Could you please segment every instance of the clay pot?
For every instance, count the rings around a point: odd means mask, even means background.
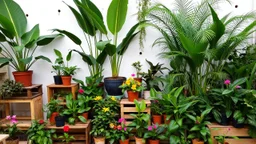
[[[162,124],[162,115],[154,115],[152,116],[153,122],[154,124],[158,123],[159,125]]]
[[[164,123],[167,124],[171,123],[170,122],[170,118],[169,120],[166,120],[167,116],[166,114],[163,115],[164,119]]]
[[[150,144],[160,144],[160,140],[151,140],[150,138],[149,143]]]
[[[94,143],[97,144],[105,144],[105,137],[96,137],[98,138],[94,137]]]
[[[125,139],[127,140],[122,141],[124,140],[119,140],[119,144],[129,144],[129,139]]]
[[[87,121],[88,119],[88,114],[90,113],[86,112],[81,115],[84,117]]]
[[[141,83],[142,82],[142,78],[134,78],[134,80],[140,82]]]
[[[146,144],[146,142],[143,138],[139,138],[135,137],[135,140],[136,144]]]
[[[63,85],[71,85],[71,82],[72,76],[61,76],[62,81]]]
[[[50,117],[49,120],[50,124],[53,125],[56,123],[55,118],[55,117],[59,115],[59,113],[57,112],[53,112]]]
[[[193,139],[192,142],[192,144],[204,144],[204,141],[200,141],[199,139]]]
[[[12,72],[15,80],[17,82],[21,82],[19,83],[23,84],[24,87],[27,87],[32,85],[32,77],[33,71],[26,71],[22,72],[14,71],[16,72]]]
[[[128,100],[132,102],[136,99],[137,101],[139,97],[139,92],[127,91],[128,96]]]

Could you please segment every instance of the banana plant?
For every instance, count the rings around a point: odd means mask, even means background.
[[[25,15],[22,9],[15,1],[11,0],[0,0],[0,51],[3,57],[0,58],[0,67],[2,67],[9,64],[11,67],[17,71],[28,71],[31,66],[38,60],[41,59],[46,61],[51,62],[49,58],[41,55],[33,57],[35,52],[38,47],[46,45],[50,43],[62,34],[56,34],[50,35],[40,36],[40,32],[39,25],[35,25],[32,29],[26,32],[27,26],[27,20]]]

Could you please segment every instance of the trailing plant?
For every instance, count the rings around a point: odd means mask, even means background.
[[[44,46],[52,42],[56,38],[62,34],[56,34],[50,35],[40,36],[40,30],[38,24],[34,26],[31,30],[26,32],[27,28],[27,20],[25,15],[22,9],[15,1],[11,0],[0,0],[0,29],[0,51],[3,57],[0,58],[0,67],[6,65],[10,66],[17,71],[28,71],[35,62],[40,59],[45,60],[51,62],[47,57],[41,55],[34,57],[35,52],[40,46]],[[6,41],[7,45],[2,44]]]
[[[6,79],[8,80],[5,80],[0,89],[0,96],[3,98],[8,98],[18,94],[21,94],[23,89],[23,85],[21,83],[17,82],[16,82],[12,80]]]

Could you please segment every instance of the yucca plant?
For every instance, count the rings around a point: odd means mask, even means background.
[[[215,11],[216,6],[222,2],[229,0],[204,0],[199,3],[195,3],[191,0],[175,0],[175,9],[171,10],[162,4],[157,4],[151,7],[147,16],[149,21],[148,25],[157,29],[163,35],[154,42],[154,45],[160,45],[164,50],[160,55],[165,58],[170,59],[170,66],[174,69],[172,73],[183,73],[183,77],[179,77],[180,83],[187,82],[186,86],[191,93],[197,94],[206,92],[207,87],[211,87],[213,83],[216,79],[224,79],[227,75],[222,70],[230,54],[237,48],[244,46],[254,30],[256,23],[254,13],[249,13],[242,15],[230,17],[229,13],[221,19],[219,17]]]

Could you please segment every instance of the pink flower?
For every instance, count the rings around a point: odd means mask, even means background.
[[[121,118],[117,121],[120,123],[123,123],[121,122],[125,123],[125,118]]]
[[[16,119],[16,115],[14,115],[13,114],[12,119]]]
[[[148,126],[148,131],[152,131],[153,127],[152,129],[152,126]]]
[[[228,85],[232,82],[231,81],[227,79],[227,80],[224,81],[225,86],[226,85]]]
[[[11,122],[12,124],[16,124],[17,122],[17,120],[16,119],[12,119]]]
[[[234,88],[238,89],[241,89],[241,86],[238,85]]]
[[[122,126],[120,125],[118,125],[117,128],[118,130],[122,130]]]
[[[128,130],[126,129],[128,128],[124,127],[124,131]]]
[[[9,116],[6,116],[7,121],[8,120],[12,119],[11,118],[10,114]]]
[[[230,129],[232,128],[228,128],[228,131],[232,130]]]
[[[79,89],[78,91],[81,95],[82,93],[83,95],[84,91],[83,89]]]
[[[135,77],[135,74],[131,74],[132,77]]]
[[[156,129],[157,129],[157,125],[153,125],[153,128]]]

